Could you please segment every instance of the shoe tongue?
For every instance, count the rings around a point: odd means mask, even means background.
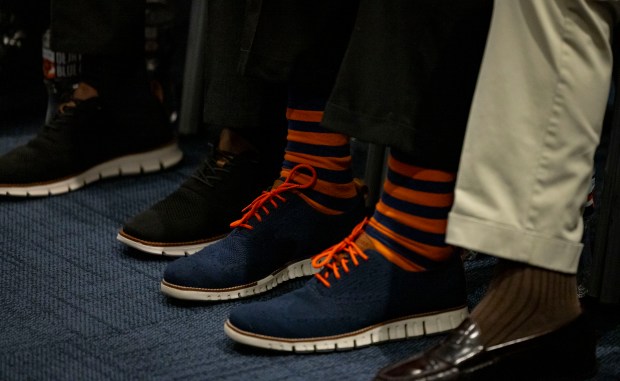
[[[271,189],[275,189],[276,188],[285,182],[280,179],[276,179],[278,180],[275,180],[271,188]]]
[[[371,249],[375,249],[375,248],[372,242],[366,233],[362,232],[359,237],[355,240],[355,244],[364,252],[367,250]]]

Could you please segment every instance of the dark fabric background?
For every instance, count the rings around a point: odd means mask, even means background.
[[[410,154],[416,165],[453,171],[457,169],[470,105],[486,40],[493,1],[431,0],[361,0],[355,27],[322,123],[328,127],[366,141],[388,145]]]
[[[470,104],[485,43],[492,7],[492,0],[444,0],[438,1],[420,0],[304,1],[290,2],[283,0],[248,0],[246,27],[243,35],[240,67],[245,74],[273,81],[281,81],[308,89],[313,87],[317,93],[331,94],[323,121],[326,127],[369,142],[388,145],[412,155],[417,165],[453,171],[457,169]]]
[[[51,28],[53,32],[51,42],[52,49],[57,51],[95,55],[117,55],[134,54],[136,49],[144,49],[145,5],[145,0],[51,0]]]

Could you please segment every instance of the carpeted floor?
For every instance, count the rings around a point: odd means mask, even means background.
[[[180,303],[166,298],[157,291],[161,275],[169,259],[140,253],[127,248],[115,239],[118,228],[127,219],[173,191],[199,163],[207,147],[203,138],[186,138],[181,141],[186,157],[180,166],[159,174],[107,180],[66,195],[37,199],[0,198],[0,380],[312,380],[370,380],[379,368],[435,343],[441,336],[397,342],[346,352],[306,355],[271,353],[249,349],[235,344],[224,335],[222,327],[230,309],[249,300],[221,303]],[[594,313],[601,336],[598,349],[600,368],[596,380],[620,380],[620,330],[617,310],[597,309]],[[489,257],[480,256],[467,262],[470,305],[474,305],[483,293],[493,262]],[[28,140],[35,132],[39,121],[3,123],[0,127],[0,154]],[[301,280],[280,287],[262,298],[269,298],[300,286]]]

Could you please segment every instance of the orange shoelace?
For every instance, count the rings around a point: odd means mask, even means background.
[[[285,192],[296,190],[301,190],[311,188],[316,184],[317,178],[316,170],[310,164],[299,164],[290,171],[284,182],[274,189],[267,191],[263,191],[261,195],[258,197],[249,205],[241,211],[245,213],[242,218],[229,224],[231,228],[242,227],[252,230],[254,228],[248,222],[253,216],[260,222],[263,220],[260,214],[261,209],[267,216],[270,212],[264,204],[271,203],[275,209],[279,206],[276,200],[283,202],[287,201],[281,194]],[[302,169],[306,169],[311,173],[312,177],[310,182],[305,184],[298,184],[293,182],[293,177]]]
[[[312,258],[312,266],[318,269],[322,268],[326,270],[322,273],[320,272],[315,274],[315,277],[327,287],[331,287],[328,279],[331,272],[337,280],[341,278],[340,267],[347,274],[350,270],[348,264],[351,261],[355,266],[359,266],[358,256],[365,260],[369,259],[355,242],[368,222],[368,218],[366,218],[354,228],[351,234],[342,241]]]

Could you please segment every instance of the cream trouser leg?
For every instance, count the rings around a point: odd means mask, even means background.
[[[581,207],[585,200],[592,171],[594,152],[598,143],[611,78],[612,56],[610,45],[610,27],[617,2],[573,0],[496,0],[489,37],[473,102],[457,181],[454,205],[449,217],[447,241],[452,244],[500,257],[566,273],[576,273],[581,248],[582,226]]]

